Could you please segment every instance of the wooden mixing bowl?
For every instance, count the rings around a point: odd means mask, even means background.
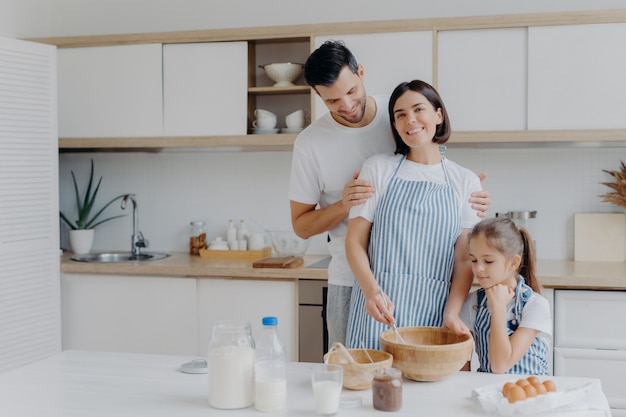
[[[417,381],[435,381],[440,380],[460,370],[470,358],[474,344],[473,338],[468,334],[459,336],[447,328],[429,327],[406,327],[397,329],[407,345],[397,342],[393,330],[387,330],[380,335],[381,349],[393,355],[393,366],[401,370],[404,377]]]
[[[343,367],[343,387],[347,389],[357,390],[371,389],[373,378],[377,372],[387,369],[392,366],[393,358],[390,353],[379,350],[367,350],[374,363],[371,363],[364,349],[346,349],[355,361],[355,363],[346,363],[340,352],[334,351],[328,352],[323,358],[329,363],[337,363]]]

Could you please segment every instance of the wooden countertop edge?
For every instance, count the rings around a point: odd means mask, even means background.
[[[304,256],[304,267],[290,269],[268,268],[252,268],[252,261],[222,261],[191,256],[186,253],[173,253],[164,260],[108,264],[77,262],[70,260],[72,253],[63,253],[61,260],[61,273],[165,276],[200,278],[216,278],[290,280],[301,279],[328,280],[327,268],[306,268],[328,256],[324,255]],[[538,260],[537,267],[539,280],[545,288],[561,289],[610,290],[626,291],[626,263],[608,262],[578,262],[566,260]]]
[[[171,255],[163,260],[134,262],[112,263],[84,263],[70,260],[72,253],[63,253],[61,260],[61,273],[130,275],[167,276],[175,276],[195,278],[230,278],[290,280],[300,279],[327,280],[328,276],[326,268],[308,268],[306,267],[328,257],[323,255],[304,256],[304,267],[296,268],[252,268],[252,261],[218,260],[203,258],[185,253],[175,253],[167,252]]]

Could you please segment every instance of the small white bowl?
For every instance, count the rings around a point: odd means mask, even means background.
[[[299,77],[303,70],[303,64],[286,62],[288,63],[271,63],[258,66],[263,69],[268,77],[275,82],[274,87],[294,86],[293,82]]]

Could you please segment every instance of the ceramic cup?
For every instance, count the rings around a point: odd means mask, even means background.
[[[285,117],[285,121],[287,128],[294,129],[299,129],[304,127],[305,121],[308,116],[308,109],[299,109],[289,114]]]
[[[258,108],[260,109],[254,109],[254,116],[258,118],[263,117],[276,117],[276,114],[273,113],[267,110]]]
[[[339,365],[317,364],[312,367],[311,374],[312,385],[314,394],[316,414],[320,416],[333,416],[338,413],[343,382],[343,368]]]
[[[265,117],[259,117],[255,120],[252,122],[252,126],[257,129],[274,129],[277,123],[277,118],[275,117],[267,117],[263,116]]]
[[[254,115],[257,119],[252,122],[252,126],[257,129],[274,129],[277,123],[277,118],[276,114],[264,109],[254,109]]]

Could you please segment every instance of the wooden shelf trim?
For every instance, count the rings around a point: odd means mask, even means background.
[[[281,134],[271,135],[251,134],[246,135],[204,136],[146,137],[104,137],[82,138],[59,138],[59,149],[104,149],[108,148],[123,149],[169,148],[198,147],[274,147],[292,146],[297,134]]]
[[[451,144],[457,143],[461,144],[500,143],[506,142],[511,143],[561,143],[578,142],[613,143],[626,142],[626,129],[596,129],[578,130],[531,130],[509,131],[462,131],[452,132],[450,139]]]
[[[293,94],[308,94],[310,91],[310,87],[307,85],[295,85],[288,87],[274,87],[270,86],[252,87],[248,87],[248,93],[256,95],[270,95]]]
[[[59,138],[59,150],[102,150],[110,149],[143,150],[169,148],[234,147],[244,147],[249,150],[291,150],[297,135],[293,134],[259,135],[252,134],[248,135],[210,136],[150,137],[109,137],[87,138]],[[458,131],[452,133],[449,143],[452,147],[456,144],[463,145],[486,144],[496,145],[503,144],[542,144],[584,143],[626,145],[626,129],[609,129],[603,130],[536,130],[514,131]]]
[[[436,31],[538,26],[626,22],[626,9],[573,12],[562,12],[460,17],[415,19],[382,20],[378,21],[331,23],[216,29],[146,33],[32,38],[26,40],[54,45],[60,48],[157,43],[182,43],[234,41],[293,40],[306,40],[317,35],[329,35],[379,33],[430,30]]]

